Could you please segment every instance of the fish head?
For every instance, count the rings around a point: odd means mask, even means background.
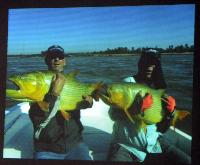
[[[123,96],[123,89],[118,85],[112,85],[108,87],[108,94],[110,98],[110,102],[113,104],[117,104],[121,102],[123,98],[124,94]]]
[[[44,80],[42,80],[41,75],[42,74],[36,73],[24,73],[26,74],[16,75],[11,76],[7,79],[10,81],[18,88],[16,89],[6,89],[6,96],[12,99],[20,101],[40,101],[42,100],[44,96],[44,92],[48,91],[46,90],[48,89],[44,90]]]
[[[105,92],[100,92],[100,97],[106,104],[117,107],[121,109],[123,109],[128,105],[130,100],[128,94],[127,90],[124,85],[118,84],[109,84],[111,85],[107,85],[106,90],[103,91]]]

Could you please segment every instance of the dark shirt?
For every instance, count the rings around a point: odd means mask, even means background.
[[[71,117],[69,120],[65,120],[62,116],[60,111],[58,111],[56,115],[52,118],[45,128],[42,130],[38,140],[33,136],[34,142],[34,147],[36,152],[43,151],[47,151],[61,153],[65,153],[69,151],[74,147],[80,142],[82,141],[82,134],[83,127],[80,121],[80,110],[76,110],[76,111],[71,112]],[[30,108],[29,112],[29,116],[33,124],[34,132],[35,133],[40,124],[44,121],[45,121],[49,114],[49,112],[45,112],[41,110],[37,103],[33,103]]]

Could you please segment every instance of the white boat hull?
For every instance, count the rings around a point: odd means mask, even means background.
[[[33,159],[33,140],[32,142],[33,137],[32,133],[33,131],[32,124],[30,120],[28,115],[29,105],[28,103],[21,103],[5,111],[4,141],[3,158],[10,158],[29,159]],[[88,145],[91,151],[91,155],[94,160],[105,160],[106,158],[111,137],[113,122],[109,117],[108,114],[109,107],[100,100],[100,102],[94,102],[93,108],[84,109],[86,110],[81,110],[81,122],[83,123],[84,127],[83,135],[85,143]],[[191,155],[191,143],[192,137],[177,129],[174,131],[172,127],[164,136],[171,143],[189,155]]]

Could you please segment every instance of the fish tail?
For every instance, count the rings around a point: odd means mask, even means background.
[[[75,70],[67,74],[65,74],[65,77],[69,79],[73,79],[77,76],[76,75],[80,73],[80,70]]]
[[[171,122],[171,124],[175,129],[176,122],[180,120],[181,121],[182,120],[189,115],[191,115],[191,113],[187,111],[183,110],[177,110],[176,109],[175,114]]]
[[[39,105],[39,106],[43,111],[47,111],[49,107],[49,103],[42,101],[40,101],[36,103]]]
[[[103,87],[104,84],[102,80],[101,82],[100,82],[93,84],[92,85],[93,89],[98,91],[99,90]]]
[[[63,110],[60,110],[61,112],[62,117],[66,120],[69,120],[71,117],[70,113],[67,112]]]
[[[147,130],[146,126],[147,126],[142,120],[139,128],[139,130],[142,128],[146,135]]]
[[[102,81],[94,84],[92,84],[92,91],[91,95],[97,102],[99,100],[100,96],[100,91],[103,87],[104,83]]]
[[[157,92],[160,93],[161,96],[165,94],[166,90],[167,89],[158,89]]]
[[[147,130],[147,125],[144,121],[139,119],[140,118],[135,118],[135,128],[138,133],[141,129],[145,132],[145,135]]]

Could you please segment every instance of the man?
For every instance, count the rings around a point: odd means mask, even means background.
[[[64,67],[66,63],[64,55],[64,50],[62,47],[53,45],[44,53],[45,57],[45,62],[47,65],[49,70],[55,73],[55,75],[52,80],[50,88],[48,92],[45,96],[43,102],[37,103],[32,104],[30,108],[29,115],[31,120],[33,124],[34,132],[34,159],[57,159],[80,160],[91,160],[88,147],[83,142],[82,133],[83,127],[80,121],[80,110],[76,110],[67,114],[57,110],[59,110],[59,96],[61,92],[65,82],[64,71]],[[92,107],[93,102],[92,97],[88,96],[83,96],[83,100],[80,106],[81,109]]]
[[[163,119],[160,123],[156,124],[147,125],[146,130],[142,129],[138,132],[134,124],[128,121],[126,116],[119,110],[112,108],[109,111],[111,119],[115,121],[113,128],[113,137],[108,158],[108,160],[113,161],[122,161],[143,162],[147,162],[151,163],[160,162],[161,164],[167,161],[172,163],[176,161],[180,163],[191,163],[191,158],[187,155],[181,151],[172,146],[162,138],[160,138],[160,134],[166,132],[170,125],[175,109],[176,103],[174,98],[170,96],[166,96],[162,99],[166,99],[163,102],[163,107],[165,111],[165,115]],[[139,83],[144,84],[156,89],[166,89],[166,84],[163,75],[160,59],[160,54],[155,50],[150,49],[142,53],[138,63],[138,73],[130,77],[124,79],[125,82]],[[153,101],[151,96],[148,93],[143,99],[142,103],[142,107],[149,108]]]

